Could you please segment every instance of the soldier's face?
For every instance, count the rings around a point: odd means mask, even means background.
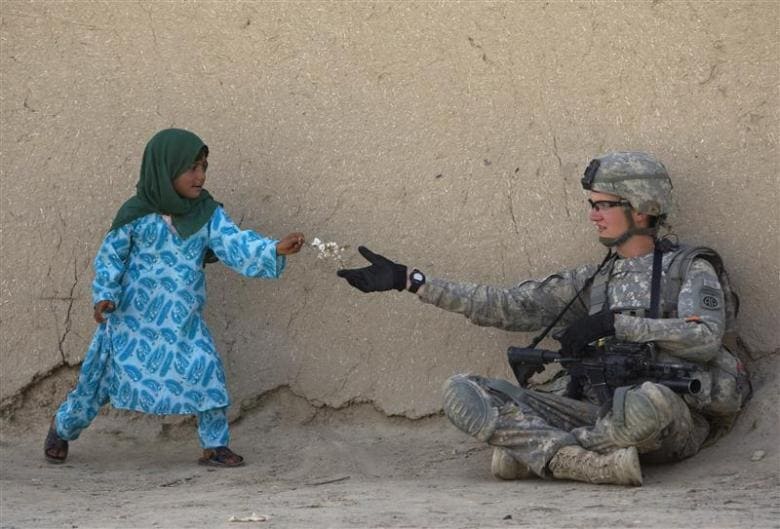
[[[602,238],[612,239],[620,236],[630,227],[623,206],[616,204],[622,199],[618,196],[606,193],[594,192],[590,192],[589,197],[592,202],[597,204],[598,207],[592,207],[590,211],[589,218],[596,228],[598,232],[598,236]]]

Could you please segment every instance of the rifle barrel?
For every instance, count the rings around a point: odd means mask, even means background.
[[[562,358],[561,354],[554,351],[540,349],[513,347],[509,347],[507,353],[510,364],[531,365],[539,365],[557,361]]]
[[[696,395],[701,389],[701,382],[697,379],[679,379],[675,380],[656,380],[656,383],[666,386],[673,390],[675,393],[686,394]]]

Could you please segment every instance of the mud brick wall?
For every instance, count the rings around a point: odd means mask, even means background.
[[[579,178],[590,157],[613,149],[653,150],[666,164],[674,180],[677,212],[671,220],[681,240],[714,246],[722,252],[743,301],[740,320],[746,341],[757,356],[779,351],[780,256],[778,252],[778,4],[773,2],[491,3],[349,3],[157,2],[67,3],[6,1],[0,7],[0,245],[0,324],[2,328],[0,399],[7,405],[22,392],[80,363],[94,330],[90,304],[91,260],[118,206],[134,192],[143,146],[156,130],[172,126],[194,129],[211,148],[208,187],[241,225],[276,237],[293,230],[351,247],[344,252],[346,265],[360,265],[355,246],[362,244],[434,276],[507,285],[601,257],[603,252],[587,219]],[[462,318],[421,304],[410,294],[362,295],[335,277],[336,263],[308,248],[292,259],[282,281],[249,281],[220,266],[209,266],[207,318],[223,356],[236,407],[275,387],[287,386],[313,403],[337,406],[367,400],[386,413],[416,417],[437,411],[441,381],[458,370],[503,375],[505,346],[528,343],[530,337],[471,326]]]

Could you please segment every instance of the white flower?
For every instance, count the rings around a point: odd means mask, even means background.
[[[324,242],[317,237],[314,237],[310,245],[318,250],[317,259],[335,259],[341,268],[343,265],[343,258],[342,253],[348,246],[342,246],[335,242]]]

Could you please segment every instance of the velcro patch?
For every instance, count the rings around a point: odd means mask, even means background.
[[[722,292],[712,287],[702,287],[700,294],[700,307],[707,310],[719,310],[722,305]]]

